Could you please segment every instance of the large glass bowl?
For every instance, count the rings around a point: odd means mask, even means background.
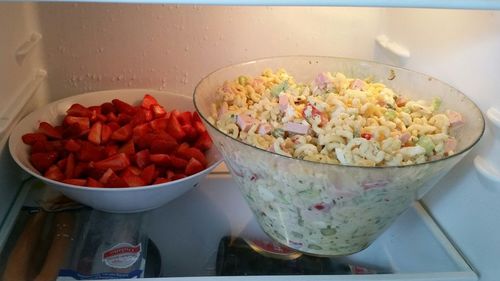
[[[457,163],[461,160],[480,139],[484,130],[484,119],[478,107],[462,93],[447,84],[423,74],[379,63],[344,58],[295,56],[270,58],[243,63],[219,69],[202,79],[195,89],[194,98],[195,107],[203,119],[216,146],[222,154],[243,195],[265,233],[275,240],[289,247],[305,253],[329,256],[348,255],[362,250],[368,246],[402,213],[424,194]],[[458,147],[455,155],[439,160],[406,166],[380,167],[365,167],[325,164],[291,158],[257,148],[226,135],[207,121],[212,105],[215,101],[217,89],[227,80],[232,80],[241,75],[257,76],[266,68],[276,69],[283,68],[297,80],[303,82],[312,81],[317,74],[327,71],[344,73],[348,77],[369,78],[385,84],[396,92],[414,99],[431,100],[436,97],[442,98],[442,108],[455,110],[464,114],[465,124],[453,133],[458,141]]]

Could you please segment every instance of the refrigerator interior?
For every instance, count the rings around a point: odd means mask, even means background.
[[[341,7],[219,6],[158,4],[52,3],[0,3],[0,94],[2,101],[0,112],[0,157],[2,168],[0,172],[0,216],[4,227],[22,190],[22,182],[28,177],[11,161],[6,144],[11,127],[24,115],[40,105],[75,94],[106,89],[143,88],[167,90],[191,96],[195,85],[203,76],[223,66],[257,58],[286,55],[312,55],[348,57],[380,61],[425,73],[444,81],[464,92],[482,109],[487,121],[487,130],[480,144],[420,201],[453,246],[451,252],[458,250],[477,273],[480,280],[493,280],[499,275],[500,229],[496,219],[500,211],[499,192],[500,160],[495,155],[500,155],[500,102],[497,86],[500,70],[500,12],[485,10]],[[187,195],[179,201],[208,195],[215,203],[217,189]],[[174,202],[154,212],[162,214],[181,203]],[[409,211],[408,219],[418,221],[420,217]],[[230,185],[230,178],[218,187],[223,189]],[[153,228],[151,232],[161,237],[161,229]],[[209,179],[205,185],[212,186],[217,179]],[[408,230],[404,221],[400,234]],[[242,210],[242,216],[248,221],[248,213]],[[398,262],[386,261],[395,268]],[[236,197],[238,193],[222,192]]]

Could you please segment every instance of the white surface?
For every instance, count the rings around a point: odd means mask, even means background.
[[[186,110],[195,111],[191,98],[173,93],[138,89],[134,90],[128,90],[122,90],[95,92],[74,96],[51,103],[38,109],[27,116],[14,128],[9,141],[10,151],[15,161],[30,174],[40,179],[50,186],[76,201],[80,202],[99,210],[120,213],[145,211],[165,204],[197,186],[200,180],[219,164],[222,158],[214,147],[207,152],[207,168],[200,172],[182,179],[170,182],[142,187],[126,188],[97,188],[76,186],[48,179],[39,174],[29,162],[29,146],[22,142],[21,137],[26,133],[37,131],[39,122],[44,121],[54,124],[60,124],[67,110],[72,104],[77,103],[87,106],[99,105],[117,98],[134,105],[138,104],[146,93],[153,95],[160,104],[173,107],[181,111]]]

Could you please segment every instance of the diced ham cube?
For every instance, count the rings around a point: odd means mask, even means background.
[[[289,103],[288,98],[286,95],[280,95],[279,98],[279,107],[281,112],[285,112],[288,107]]]
[[[404,144],[409,141],[410,137],[411,139],[411,134],[407,132],[404,132],[399,138],[402,144]]]
[[[238,126],[239,126],[242,131],[247,132],[251,127],[251,126],[257,122],[257,120],[248,115],[242,114],[238,114],[236,122]]]
[[[365,84],[364,80],[356,79],[351,83],[350,88],[350,89],[357,90],[362,90]]]
[[[309,124],[298,123],[292,122],[288,122],[284,124],[283,128],[284,130],[289,132],[292,133],[304,135],[308,133],[310,126]]]
[[[258,129],[258,133],[261,135],[265,135],[269,133],[272,129],[272,126],[270,124],[266,123],[262,123],[262,125],[261,123]]]
[[[404,96],[400,96],[399,97],[398,96],[396,100],[396,104],[398,107],[402,107],[405,106],[408,101],[407,98],[403,97]]]
[[[327,73],[320,73],[315,79],[314,81],[315,83],[318,88],[323,89],[327,88],[329,83],[331,83],[331,80]]]
[[[449,138],[445,141],[444,146],[444,151],[447,153],[455,151],[455,150],[457,146],[457,140],[454,138]]]
[[[451,127],[463,125],[465,123],[463,118],[461,114],[455,111],[448,110],[446,113],[448,117],[450,124]]]

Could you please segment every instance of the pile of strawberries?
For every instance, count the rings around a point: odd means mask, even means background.
[[[204,152],[212,146],[212,142],[197,112],[180,112],[175,109],[169,112],[162,107],[153,96],[146,93],[140,105],[134,106],[118,99],[95,106],[86,107],[78,103],[74,104],[68,109],[61,125],[54,126],[46,122],[40,122],[37,132],[24,134],[21,138],[25,144],[30,145],[30,162],[41,174],[50,179],[74,185],[94,187],[131,187],[162,183],[177,180],[204,170],[207,164]]]

